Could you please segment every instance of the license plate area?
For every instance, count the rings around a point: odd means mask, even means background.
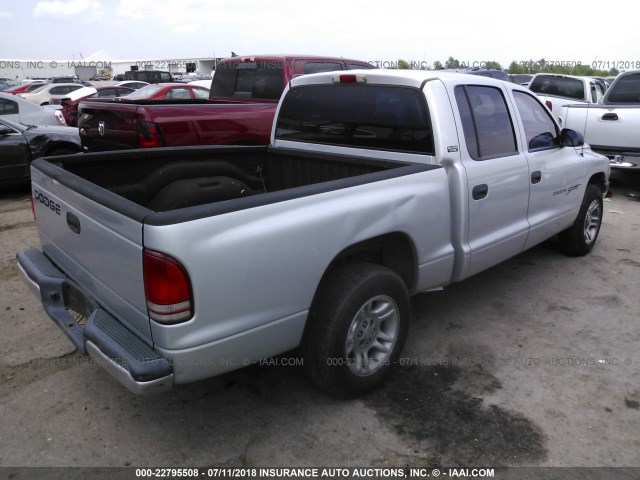
[[[80,325],[84,325],[92,312],[97,308],[80,290],[73,285],[67,282],[65,282],[62,287],[64,306],[70,316]]]

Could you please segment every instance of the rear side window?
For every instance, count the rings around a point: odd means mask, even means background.
[[[528,150],[532,151],[559,147],[558,132],[557,126],[550,116],[548,112],[540,103],[537,99],[526,93],[515,91],[513,92],[517,108],[521,118],[524,127]]]
[[[497,88],[493,87],[468,85],[455,87],[455,94],[462,122],[467,148],[471,157],[475,160],[482,160],[513,155],[517,153],[517,144],[512,121],[502,92]]]
[[[405,87],[352,84],[338,84],[334,85],[319,85],[293,88],[289,91],[281,106],[276,127],[276,138],[284,140],[318,143],[368,149],[379,149],[429,155],[434,155],[434,144],[431,124],[427,107],[423,94],[417,89]]]
[[[342,65],[337,62],[309,62],[304,64],[303,70],[304,74],[308,74],[326,72],[334,71],[342,69]]]
[[[375,66],[365,63],[366,64],[354,63],[347,63],[346,65],[346,69],[348,70],[361,69],[375,69]]]
[[[239,98],[253,98],[278,100],[284,88],[283,79],[283,66],[281,62],[275,61],[260,61],[258,62],[230,62],[219,65],[215,72],[210,95],[214,97]]]
[[[607,93],[606,103],[627,104],[640,104],[640,73],[635,73],[633,74],[625,75],[616,80],[612,85],[612,88]]]
[[[539,75],[534,78],[530,84],[529,89],[534,92],[540,94],[556,96],[576,100],[585,100],[584,84],[582,80],[574,78],[546,75]]]
[[[19,114],[19,108],[16,102],[10,100],[4,99],[0,99],[0,115]]]

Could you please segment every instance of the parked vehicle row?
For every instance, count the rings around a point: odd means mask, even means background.
[[[65,155],[82,151],[79,135],[76,128],[61,125],[55,126],[50,125],[46,126],[26,125],[8,120],[4,116],[0,116],[0,184],[22,182],[29,180],[31,162],[40,157],[55,155]]]
[[[567,110],[566,126],[582,133],[586,142],[590,144],[592,149],[607,156],[610,160],[611,168],[626,170],[640,170],[640,71],[631,71],[619,74],[608,90],[600,104],[574,104],[568,105]]]
[[[268,143],[277,103],[286,84],[296,76],[324,71],[347,70],[355,68],[374,68],[364,61],[330,57],[294,56],[248,56],[227,58],[219,63],[210,87],[208,99],[196,100],[165,100],[161,101],[137,100],[132,96],[113,102],[81,102],[78,123],[84,148],[89,152],[98,151],[166,146],[228,144],[263,145]],[[184,89],[185,84],[177,84]]]

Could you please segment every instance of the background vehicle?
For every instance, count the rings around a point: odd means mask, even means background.
[[[609,170],[608,160],[584,147],[578,133],[560,129],[534,94],[514,84],[483,77],[426,71],[357,70],[298,76],[289,82],[279,104],[269,146],[204,147],[157,149],[101,153],[33,162],[32,177],[36,220],[44,249],[18,253],[19,271],[57,324],[80,350],[92,356],[121,382],[136,393],[158,391],[228,371],[300,346],[305,356],[304,367],[315,384],[336,395],[359,396],[382,382],[399,356],[409,327],[409,295],[442,287],[469,277],[559,233],[560,247],[570,255],[584,255],[593,248],[600,228]],[[65,307],[86,320],[82,325],[66,313]]]
[[[142,88],[148,85],[149,85],[149,83],[141,81],[129,80],[123,80],[115,84],[116,86],[123,87],[131,88],[135,90],[138,89]]]
[[[92,84],[88,82],[72,76],[65,76],[61,77],[53,77],[49,79],[49,83],[57,84],[64,83],[64,84],[73,83],[79,84],[85,86],[92,86]]]
[[[29,169],[31,161],[39,157],[54,155],[63,155],[80,152],[81,148],[79,136],[76,128],[64,126],[27,126],[7,120],[0,116],[0,183],[16,183],[25,181],[29,179]]]
[[[124,77],[125,80],[131,80],[142,81],[153,84],[158,83],[167,83],[173,81],[172,76],[170,72],[163,71],[149,70],[135,70],[125,72]]]
[[[17,123],[21,123],[25,125],[65,125],[66,123],[64,116],[60,111],[50,108],[38,106],[19,97],[4,92],[0,92],[0,117]]]
[[[209,89],[203,87],[191,85],[187,85],[180,83],[160,83],[148,85],[129,93],[123,97],[116,97],[116,101],[154,100],[179,100],[202,99],[207,99],[209,95]]]
[[[610,160],[611,168],[640,171],[640,71],[629,71],[618,75],[605,94],[602,104],[594,105],[568,105],[566,126],[583,134],[586,142],[590,144],[592,149],[607,156]]]
[[[358,68],[374,68],[366,62],[341,58],[312,56],[249,56],[224,59],[218,65],[213,79],[210,84],[209,98],[201,100],[165,100],[161,102],[136,99],[130,96],[121,101],[93,103],[85,102],[80,103],[78,123],[84,148],[89,152],[135,148],[146,148],[166,146],[229,144],[255,145],[268,143],[277,103],[286,84],[294,77],[311,73]]]
[[[456,68],[452,69],[445,69],[444,71],[454,72],[459,73],[466,73],[470,74],[483,76],[500,80],[510,82],[512,81],[510,77],[507,73],[502,70],[497,69],[479,68]]]
[[[567,105],[576,104],[594,104],[601,103],[604,97],[606,88],[601,81],[597,80],[592,77],[585,77],[565,75],[541,73],[534,76],[529,85],[529,89],[534,92],[550,110],[561,126],[564,126]]]
[[[35,82],[23,84],[19,84],[4,90],[4,93],[10,93],[14,95],[21,93],[26,93],[31,92],[44,84],[44,82],[39,81],[35,81]]]
[[[67,125],[73,126],[77,126],[78,106],[81,101],[88,99],[92,101],[111,100],[116,97],[125,96],[136,90],[126,87],[120,86],[99,86],[97,87],[86,87],[79,89],[59,98],[52,98],[51,102],[52,106],[57,104],[61,105],[61,112],[65,120]]]
[[[20,93],[18,96],[37,105],[47,105],[50,103],[53,96],[61,96],[83,87],[81,84],[71,83],[67,84],[46,84],[28,93]]]
[[[533,77],[533,75],[529,74],[509,74],[509,77],[512,82],[520,85],[527,86],[528,86],[530,82]]]

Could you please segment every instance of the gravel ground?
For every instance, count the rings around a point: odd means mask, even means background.
[[[39,244],[26,189],[0,193],[0,319],[3,333],[0,337],[0,466],[397,466],[640,466],[640,323],[638,234],[640,230],[640,203],[623,195],[630,190],[640,190],[640,177],[615,173],[613,177],[613,197],[605,203],[605,216],[600,238],[590,256],[572,259],[561,255],[551,240],[500,265],[441,292],[418,295],[412,299],[413,317],[410,334],[402,359],[389,383],[363,398],[347,401],[333,399],[311,386],[300,367],[285,354],[274,361],[175,389],[172,393],[149,397],[135,397],[74,349],[43,312],[39,302],[21,282],[17,274],[15,252]]]

